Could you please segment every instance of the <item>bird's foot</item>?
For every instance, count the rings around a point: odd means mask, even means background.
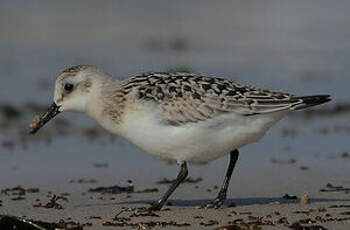
[[[156,201],[157,202],[154,202],[150,205],[152,206],[147,209],[149,211],[157,211],[161,210],[162,206],[163,206],[160,202]]]
[[[143,217],[147,216],[160,217],[153,211],[157,211],[158,210],[154,210],[150,208],[144,207],[141,207],[137,208],[133,211],[132,216],[135,217]]]
[[[216,209],[221,207],[224,203],[224,202],[226,199],[226,193],[224,192],[219,192],[218,196],[212,201],[203,207],[206,208],[212,208]]]
[[[216,199],[205,205],[204,208],[212,208],[216,209],[221,207],[224,203],[224,199],[220,199],[216,198]]]
[[[157,202],[153,202],[150,207],[139,207],[134,210],[135,213],[139,213],[143,215],[152,214],[152,212],[157,211],[158,211],[163,207]]]

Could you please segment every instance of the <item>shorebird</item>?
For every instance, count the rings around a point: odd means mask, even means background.
[[[34,134],[51,119],[63,111],[68,111],[84,113],[96,121],[105,129],[124,138],[147,153],[161,160],[178,163],[181,168],[176,178],[163,196],[151,205],[150,210],[160,210],[170,196],[179,185],[188,175],[187,163],[206,163],[230,153],[230,160],[223,184],[217,196],[207,207],[220,207],[226,198],[230,179],[239,155],[238,149],[263,137],[269,128],[291,111],[322,104],[331,100],[330,95],[296,96],[290,94],[244,85],[213,76],[205,76],[193,73],[181,72],[168,73],[158,72],[145,73],[122,81],[113,79],[110,75],[95,67],[86,65],[78,65],[65,70],[56,78],[54,94],[54,101],[46,113],[34,119],[30,127],[30,133]]]

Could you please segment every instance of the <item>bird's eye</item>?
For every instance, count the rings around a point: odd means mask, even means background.
[[[67,83],[64,85],[64,90],[69,93],[73,90],[74,87],[73,84]]]

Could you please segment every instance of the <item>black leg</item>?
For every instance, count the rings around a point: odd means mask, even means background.
[[[229,164],[224,180],[223,184],[216,198],[210,203],[205,207],[212,208],[217,208],[221,206],[224,202],[226,198],[227,194],[227,191],[232,174],[239,155],[239,151],[237,149],[231,152],[230,153],[230,160]]]
[[[161,209],[169,197],[175,190],[183,180],[187,177],[188,173],[187,165],[185,161],[181,164],[181,168],[179,173],[177,177],[163,196],[163,197],[153,204],[149,209],[149,210],[156,211]]]

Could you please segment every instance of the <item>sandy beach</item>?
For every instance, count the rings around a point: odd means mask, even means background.
[[[234,176],[227,202],[225,207],[218,209],[204,209],[200,207],[209,202],[218,190],[215,183],[206,181],[182,184],[169,201],[166,207],[162,211],[149,213],[138,212],[135,208],[140,207],[149,207],[146,205],[157,199],[165,190],[167,185],[160,185],[150,181],[149,187],[135,187],[135,192],[116,194],[101,194],[88,192],[90,188],[99,187],[100,183],[90,179],[71,181],[54,185],[49,190],[46,186],[36,188],[22,187],[28,191],[22,192],[18,188],[11,191],[2,188],[0,214],[13,215],[50,222],[77,222],[86,229],[215,229],[223,226],[232,225],[240,226],[244,229],[299,229],[290,227],[299,223],[303,226],[323,226],[319,229],[348,229],[350,222],[350,201],[349,196],[350,186],[342,189],[331,184],[326,185],[326,180],[321,180],[310,173],[305,172],[296,174],[304,174],[303,178],[300,178],[300,184],[294,183],[289,187],[293,192],[286,196],[287,187],[272,177],[266,177],[266,180],[259,185],[251,185],[255,190],[239,181],[240,174],[245,172],[244,168],[239,170],[238,175]],[[278,170],[287,179],[298,169],[288,166],[280,165],[274,169]],[[307,192],[310,199],[309,204],[302,204],[299,199]],[[347,179],[345,175],[337,180],[331,180],[338,186]],[[268,173],[268,170],[264,170],[260,173]],[[95,177],[104,177],[102,173]],[[147,188],[152,190],[142,192]],[[252,179],[250,183],[256,183]]]

